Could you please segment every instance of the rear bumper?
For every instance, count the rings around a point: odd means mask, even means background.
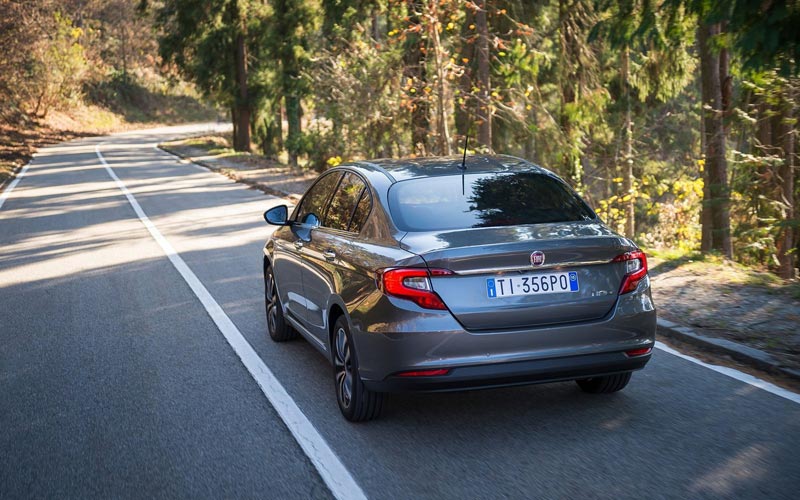
[[[637,370],[643,368],[650,359],[652,355],[629,357],[621,352],[613,352],[578,356],[458,367],[451,369],[447,375],[428,377],[408,377],[390,376],[380,381],[363,380],[367,389],[378,392],[441,392],[488,388],[581,379]]]
[[[554,325],[525,329],[488,332],[471,332],[464,330],[448,311],[431,311],[418,308],[405,310],[403,304],[385,296],[378,296],[364,309],[358,308],[351,313],[351,325],[361,378],[367,386],[379,390],[453,390],[573,379],[638,369],[646,363],[625,356],[624,352],[653,345],[655,340],[656,314],[647,284],[643,282],[639,292],[623,295],[608,316],[598,321]],[[450,374],[427,380],[401,378],[395,382],[397,373],[412,370],[446,369],[450,369]],[[441,383],[443,389],[434,388]]]

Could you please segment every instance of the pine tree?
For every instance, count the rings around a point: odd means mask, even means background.
[[[288,124],[288,132],[286,144],[289,155],[289,161],[293,168],[298,166],[298,156],[305,152],[302,130],[302,119],[303,113],[302,100],[308,93],[308,84],[301,70],[308,64],[309,35],[314,22],[311,9],[305,0],[272,0],[273,12],[271,30],[272,34],[268,42],[280,65],[280,79]]]
[[[249,0],[165,0],[155,9],[155,23],[159,33],[159,51],[164,60],[175,65],[183,76],[195,83],[205,95],[230,109],[234,128],[234,148],[239,151],[251,151],[250,119],[253,109],[249,80],[250,62],[247,56],[250,44],[255,42],[248,37],[248,24],[261,20]]]

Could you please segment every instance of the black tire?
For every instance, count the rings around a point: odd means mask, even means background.
[[[586,379],[575,380],[579,387],[585,392],[595,394],[601,394],[617,392],[625,388],[631,379],[631,372],[626,372],[617,374]]]
[[[373,392],[365,388],[358,371],[358,364],[353,347],[349,326],[344,316],[340,316],[335,322],[332,340],[332,346],[334,365],[334,377],[337,401],[342,415],[351,422],[362,422],[372,420],[380,416],[383,406],[385,394]]]
[[[297,333],[285,320],[279,297],[275,285],[274,275],[271,266],[267,266],[264,274],[265,290],[265,305],[267,321],[267,330],[270,338],[276,342],[283,342],[297,338]]]

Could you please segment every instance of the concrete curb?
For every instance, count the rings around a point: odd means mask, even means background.
[[[735,360],[759,370],[772,374],[784,376],[800,382],[800,370],[785,367],[775,357],[763,351],[721,338],[708,337],[696,332],[690,328],[683,326],[662,318],[657,319],[657,334],[687,343],[709,352],[726,355]]]
[[[197,165],[201,166],[211,171],[225,176],[233,180],[250,186],[270,195],[288,199],[291,203],[297,203],[301,195],[280,190],[266,185],[262,183],[252,181],[244,178],[229,174],[226,168],[215,165],[210,162],[204,161],[172,149],[159,143],[156,148],[179,159],[185,160]]]

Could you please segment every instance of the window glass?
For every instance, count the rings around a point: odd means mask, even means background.
[[[429,231],[483,227],[489,227],[587,220],[593,220],[596,216],[578,195],[557,178],[539,172],[520,172],[516,173],[466,174],[464,178],[460,175],[420,178],[398,182],[391,187],[389,193],[389,204],[392,217],[399,228],[406,231]]]
[[[324,216],[324,211],[332,193],[341,177],[342,172],[334,172],[323,177],[313,185],[311,189],[306,194],[298,210],[296,220],[302,223],[306,223],[310,214],[313,214],[320,222]]]
[[[368,189],[364,189],[350,223],[349,231],[353,232],[360,233],[366,221],[371,209],[371,197]]]
[[[346,173],[342,179],[336,192],[333,197],[323,225],[330,228],[346,231],[365,186],[364,182],[355,174],[351,173]]]

